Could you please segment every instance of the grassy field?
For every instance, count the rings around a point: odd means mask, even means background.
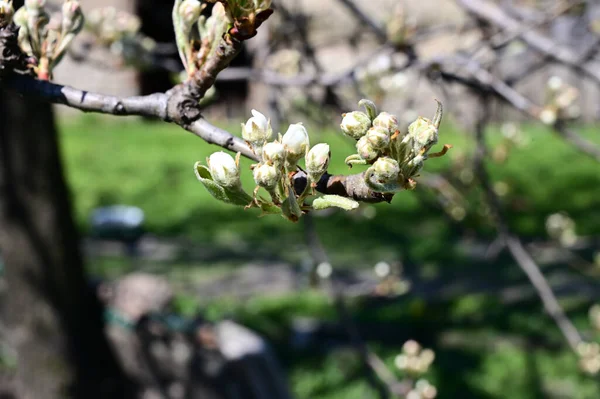
[[[480,212],[480,192],[476,189],[465,190],[467,216],[461,224],[451,221],[436,204],[433,192],[422,185],[416,191],[399,193],[390,205],[363,206],[359,211],[314,218],[318,232],[335,267],[363,270],[381,260],[391,261],[402,260],[415,287],[408,295],[376,303],[365,300],[350,304],[369,345],[390,364],[405,339],[415,338],[437,351],[436,365],[428,377],[438,386],[441,398],[600,398],[598,382],[577,372],[577,359],[566,349],[559,333],[543,313],[534,295],[508,305],[495,290],[478,289],[489,284],[528,285],[521,272],[506,255],[485,264],[466,255],[461,244],[464,240],[489,242],[494,238],[492,225]],[[214,274],[211,266],[218,264],[233,268],[252,260],[277,260],[298,266],[306,256],[302,225],[296,225],[274,216],[257,219],[258,213],[228,206],[213,200],[194,176],[192,166],[218,149],[173,126],[108,120],[89,116],[61,125],[63,154],[81,228],[88,229],[88,217],[93,207],[119,203],[140,206],[146,213],[148,230],[158,236],[191,238],[201,250],[217,252],[212,264],[183,260],[182,269]],[[528,146],[513,151],[505,164],[489,163],[495,181],[506,182],[511,188],[503,198],[511,226],[528,241],[546,239],[544,220],[551,212],[566,211],[576,222],[579,235],[600,235],[600,169],[594,161],[583,157],[543,128],[527,128]],[[295,349],[289,344],[294,318],[307,317],[335,325],[336,315],[326,296],[310,290],[278,297],[264,295],[242,302],[226,297],[209,303],[185,294],[179,297],[183,308],[195,309],[199,304],[210,318],[233,316],[269,337],[289,371],[290,382],[300,399],[366,399],[374,396],[359,373],[359,360],[346,348],[344,336],[334,336],[330,347]],[[427,161],[426,171],[447,173],[450,168],[460,167],[461,154],[472,152],[472,141],[465,135],[451,129],[443,129],[439,141],[456,146],[446,158]],[[348,172],[342,160],[352,152],[353,143],[336,131],[309,129],[313,143],[327,141],[333,148],[331,172]],[[582,329],[589,330],[586,314],[591,299],[572,295],[567,302],[569,314]],[[251,173],[246,169],[242,179],[247,190],[252,190]],[[596,129],[585,129],[585,136],[600,142]],[[452,288],[450,295],[436,295],[437,287]],[[490,133],[492,144],[499,143],[499,131]],[[559,280],[562,275],[549,267],[546,271]],[[118,271],[122,264],[117,258],[110,266]]]

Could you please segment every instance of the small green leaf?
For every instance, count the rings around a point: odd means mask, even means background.
[[[324,196],[317,198],[313,201],[312,206],[315,210],[319,210],[334,207],[340,208],[348,211],[356,209],[359,207],[359,203],[349,198],[339,196],[335,195],[324,195]]]
[[[210,172],[207,167],[197,162],[194,168],[196,175],[198,179],[205,187],[212,196],[216,199],[223,202],[227,203],[231,203],[229,198],[223,187],[220,186],[213,181]]]
[[[284,201],[281,207],[282,212],[285,217],[289,220],[293,222],[297,222],[302,215],[302,211],[297,201],[293,188],[286,182],[286,190],[289,195]]]
[[[196,176],[198,179],[206,188],[213,197],[223,202],[230,204],[241,206],[246,206],[252,202],[252,197],[241,188],[237,189],[228,189],[224,188],[213,181],[210,171],[207,167],[199,162],[197,162],[194,168]]]
[[[231,203],[237,205],[242,206],[246,206],[252,202],[253,198],[241,188],[237,189],[230,189],[224,188],[225,192]]]

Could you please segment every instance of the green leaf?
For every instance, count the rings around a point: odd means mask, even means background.
[[[196,175],[198,179],[205,187],[212,196],[216,199],[223,202],[227,203],[231,203],[229,197],[225,191],[225,189],[213,181],[209,169],[205,166],[198,162],[197,161],[194,168]]]
[[[315,210],[319,210],[334,207],[340,208],[348,211],[356,209],[359,207],[359,203],[349,198],[339,196],[335,195],[324,195],[324,196],[317,198],[313,201],[312,206]]]
[[[232,189],[223,187],[214,182],[209,168],[199,162],[195,163],[195,172],[198,179],[207,189],[212,196],[221,201],[232,205],[245,206],[249,205],[253,200],[253,198],[241,188],[236,188]]]
[[[302,211],[297,201],[293,188],[286,182],[286,190],[289,195],[284,201],[281,207],[282,212],[285,217],[289,220],[293,222],[297,222],[302,215]]]

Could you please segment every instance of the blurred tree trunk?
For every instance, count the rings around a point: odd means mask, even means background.
[[[69,194],[64,179],[51,106],[0,91],[0,252],[6,266],[7,297],[3,310],[17,354],[17,398],[110,398],[129,397],[125,380],[104,336],[101,308],[85,279],[77,232],[72,218]]]

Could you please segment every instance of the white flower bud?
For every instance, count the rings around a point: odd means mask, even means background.
[[[25,0],[25,2],[24,3],[26,8],[30,10],[35,10],[43,8],[46,4],[46,0]]]
[[[240,187],[241,185],[239,168],[236,162],[232,156],[222,151],[211,154],[208,160],[208,165],[214,182],[225,188],[233,188]]]
[[[392,136],[399,128],[398,120],[396,116],[393,115],[386,112],[381,112],[373,121],[373,127],[378,127],[386,129]]]
[[[391,158],[387,157],[381,157],[376,160],[372,167],[374,174],[373,176],[382,183],[395,182],[398,178],[400,173],[400,169],[399,165],[397,161]]]
[[[307,172],[311,177],[315,181],[319,179],[327,170],[329,164],[330,158],[330,148],[328,144],[320,143],[311,148],[306,157],[306,166]]]
[[[344,114],[344,116],[340,126],[343,132],[347,135],[357,140],[358,140],[365,135],[371,126],[371,121],[369,117],[365,113],[357,111]]]
[[[388,147],[390,143],[390,135],[388,130],[384,128],[380,127],[373,127],[367,132],[366,137],[369,142],[374,148],[378,150],[382,150]]]
[[[421,347],[419,343],[414,340],[409,340],[404,343],[404,344],[402,348],[404,353],[409,356],[417,356],[420,352],[421,351]]]
[[[200,16],[202,8],[200,1],[196,0],[183,0],[179,7],[178,12],[180,18],[185,27],[189,29],[197,22]]]
[[[12,1],[0,0],[0,27],[6,26],[7,25],[11,23],[14,15],[14,9],[12,3]]]
[[[306,128],[300,123],[290,125],[287,131],[282,138],[282,144],[284,145],[286,152],[286,161],[291,168],[303,157],[304,157],[309,146],[309,137]]]
[[[368,140],[366,136],[362,136],[358,141],[356,145],[357,153],[363,160],[367,161],[371,161],[375,159],[379,154],[379,153]]]
[[[242,125],[242,137],[253,145],[261,147],[272,137],[272,129],[269,120],[261,113],[255,110],[251,110],[253,117],[249,118],[245,125]]]
[[[285,149],[284,145],[278,142],[272,142],[264,145],[262,155],[263,161],[279,168],[282,166],[285,160]]]
[[[266,164],[260,164],[254,168],[253,175],[255,181],[257,185],[266,189],[272,189],[276,187],[281,178],[281,174],[280,170],[276,167],[265,163]]]
[[[62,28],[63,34],[69,33],[77,31],[82,28],[83,24],[83,16],[80,5],[79,1],[75,0],[68,0],[63,3],[62,8]]]

